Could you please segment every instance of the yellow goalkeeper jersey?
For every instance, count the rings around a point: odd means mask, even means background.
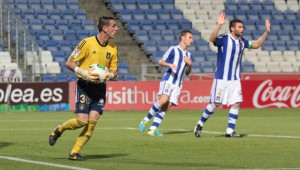
[[[115,44],[108,40],[107,44],[105,46],[101,45],[96,36],[92,36],[85,39],[81,41],[73,51],[69,58],[71,61],[78,62],[78,67],[83,68],[81,69],[86,69],[93,64],[99,64],[108,68],[114,71],[118,69],[118,53],[117,48]]]

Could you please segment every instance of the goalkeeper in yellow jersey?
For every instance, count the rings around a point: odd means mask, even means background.
[[[82,132],[78,136],[75,144],[69,156],[69,160],[76,160],[80,161],[85,159],[78,153],[88,141],[92,135],[98,120],[103,113],[106,97],[106,81],[115,79],[117,77],[118,61],[118,53],[116,45],[109,40],[110,39],[115,37],[118,31],[115,19],[112,17],[100,17],[97,25],[99,32],[97,35],[87,38],[81,41],[74,50],[66,62],[66,67],[75,72],[78,78],[76,89],[76,109],[75,111],[76,117],[58,125],[49,136],[49,143],[52,147],[56,143],[57,139],[63,134],[65,130],[73,130],[83,128]],[[109,71],[106,75],[103,83],[99,83],[97,75],[94,75],[88,71],[88,67],[93,64],[99,64],[106,67]]]

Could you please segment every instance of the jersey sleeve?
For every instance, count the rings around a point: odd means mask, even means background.
[[[170,47],[165,53],[162,58],[161,60],[166,61],[164,62],[169,62],[174,56],[174,48],[172,47]]]
[[[215,40],[214,45],[220,47],[224,45],[225,39],[227,36],[226,37],[223,33],[222,35],[217,36]]]
[[[73,51],[69,57],[70,60],[76,62],[81,60],[87,56],[86,54],[88,54],[88,47],[87,42],[86,40],[82,40],[76,47]]]

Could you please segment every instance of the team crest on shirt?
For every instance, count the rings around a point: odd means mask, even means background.
[[[79,104],[79,110],[84,110],[85,107],[84,104]]]
[[[111,53],[107,53],[106,56],[107,59],[110,59],[111,57]]]

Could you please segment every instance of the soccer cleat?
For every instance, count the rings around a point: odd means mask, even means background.
[[[163,136],[162,132],[161,134],[157,129],[153,129],[155,130],[150,130],[148,131],[148,135],[153,136]]]
[[[49,138],[49,145],[52,146],[56,143],[57,139],[61,136],[61,132],[59,132],[59,126],[62,126],[60,124],[56,126],[56,127],[50,135]]]
[[[142,120],[140,124],[139,125],[139,129],[141,132],[145,131],[148,121]]]
[[[202,126],[199,124],[197,124],[194,129],[195,138],[196,137],[200,137],[201,135]]]
[[[240,138],[243,136],[234,132],[233,132],[229,134],[225,134],[225,137],[231,137],[236,138]]]
[[[69,160],[80,161],[84,161],[85,160],[80,154],[76,153],[73,153],[69,154]]]

